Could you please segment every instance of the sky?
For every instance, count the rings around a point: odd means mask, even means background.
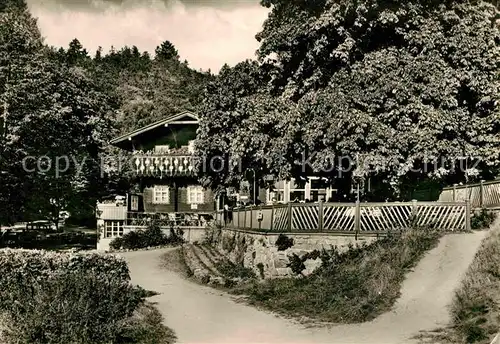
[[[224,63],[233,65],[248,58],[253,58],[258,47],[255,36],[260,30],[264,21],[267,17],[268,9],[261,7],[258,0],[27,0],[32,15],[38,19],[38,24],[47,44],[59,47],[67,47],[70,41],[76,37],[91,54],[101,45],[106,52],[112,46],[118,49],[126,45],[130,46],[135,45],[142,51],[154,52],[155,47],[167,39],[176,46],[182,60],[186,59],[192,68],[218,72]]]

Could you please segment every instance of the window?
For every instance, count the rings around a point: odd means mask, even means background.
[[[170,202],[170,196],[169,187],[167,186],[155,186],[153,192],[153,203],[156,204],[169,204]]]
[[[203,204],[204,202],[204,191],[202,187],[200,186],[190,186],[192,187],[188,187],[187,194],[188,204]]]
[[[107,238],[111,238],[118,237],[123,235],[123,231],[124,221],[105,221],[104,224],[104,237]]]
[[[271,204],[274,202],[283,203],[284,201],[284,191],[282,190],[278,190],[269,193],[269,202],[267,202]]]
[[[290,200],[293,202],[300,201],[304,201],[305,199],[305,191],[293,190],[290,193]]]
[[[282,181],[279,181],[275,182],[274,186],[270,188],[267,201],[267,204],[273,204],[274,202],[283,203],[285,200],[285,195],[284,190],[285,186],[285,182],[281,180]]]
[[[133,211],[138,211],[139,205],[139,199],[137,195],[132,195],[131,198],[131,206],[130,210]]]
[[[321,200],[323,201],[327,201],[327,191],[328,185],[327,181],[321,178],[311,178],[310,181],[310,200],[314,202],[317,202]]]
[[[311,178],[311,182],[310,180],[311,186],[311,190],[315,190],[324,189],[328,188],[328,182],[321,178]]]
[[[305,184],[303,181],[292,179],[290,183],[290,201],[293,202],[301,201],[305,201]]]

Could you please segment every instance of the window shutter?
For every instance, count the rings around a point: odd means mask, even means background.
[[[144,212],[144,200],[143,195],[138,195],[138,211],[140,212]]]
[[[203,189],[203,188],[200,187],[199,190],[200,199],[199,202],[201,204],[205,203],[205,193]]]

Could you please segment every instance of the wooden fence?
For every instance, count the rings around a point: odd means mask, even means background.
[[[455,185],[451,187],[444,188],[439,198],[438,202],[463,202],[469,199],[472,209],[483,208],[493,208],[500,207],[500,180],[495,180],[493,181],[482,181],[478,183],[465,185]]]
[[[313,232],[349,232],[354,233],[365,232],[376,233],[407,228],[428,226],[437,229],[454,231],[459,230],[470,230],[470,218],[471,214],[469,202],[418,202],[417,201],[402,203],[290,203],[286,205],[261,206],[236,209],[229,213],[225,222],[224,211],[216,212],[216,220],[231,228],[260,230],[280,232],[308,231]]]

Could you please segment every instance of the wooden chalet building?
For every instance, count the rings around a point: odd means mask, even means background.
[[[153,220],[158,221],[163,228],[179,227],[187,230],[187,236],[201,236],[204,226],[216,209],[215,195],[210,189],[204,189],[198,182],[194,167],[193,144],[199,124],[198,117],[194,114],[186,111],[172,116],[114,139],[109,143],[123,150],[130,152],[134,171],[136,186],[135,192],[131,192],[123,198],[118,198],[98,204],[98,227],[101,233],[97,249],[107,250],[112,239],[129,231],[145,228]]]
[[[127,194],[103,202],[97,205],[98,228],[100,232],[98,250],[107,250],[112,240],[130,231],[146,228],[154,219],[166,230],[179,227],[184,229],[187,240],[201,240],[205,225],[224,204],[231,199],[230,206],[258,203],[264,205],[293,202],[314,202],[325,201],[334,202],[343,200],[342,195],[350,191],[342,192],[324,178],[317,176],[301,180],[279,181],[268,180],[268,184],[273,186],[267,189],[258,187],[260,181],[252,178],[256,174],[247,173],[247,180],[239,190],[228,191],[224,200],[218,199],[212,190],[203,188],[198,182],[198,176],[194,170],[194,142],[199,124],[196,114],[185,111],[111,140],[110,144],[130,153],[132,161],[128,165],[133,167],[136,187]]]

